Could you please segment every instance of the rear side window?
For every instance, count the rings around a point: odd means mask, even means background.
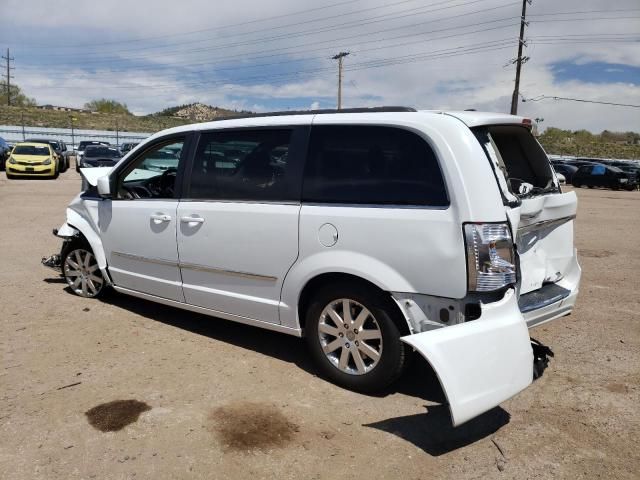
[[[293,167],[289,152],[292,135],[292,129],[261,129],[211,132],[202,136],[195,154],[190,181],[189,197],[193,199],[267,201],[276,201],[299,200],[299,168]]]
[[[441,207],[449,205],[443,177],[435,154],[427,142],[413,132],[397,128],[378,126],[314,126],[312,129],[303,187],[303,201],[324,203],[436,206]]]

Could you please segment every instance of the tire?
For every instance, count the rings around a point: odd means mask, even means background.
[[[306,312],[306,340],[311,356],[323,375],[334,383],[350,390],[365,392],[381,391],[400,376],[407,361],[408,348],[400,339],[401,333],[394,319],[399,315],[387,297],[370,287],[354,283],[337,283],[321,288],[312,299]],[[349,316],[346,329],[344,319],[344,305],[349,305]]]
[[[581,184],[579,183],[573,183],[574,188],[581,188]]]
[[[67,284],[74,294],[87,298],[96,298],[104,295],[107,288],[106,282],[98,266],[97,261],[90,247],[86,242],[78,240],[74,240],[63,251],[61,262],[61,266],[62,272]]]

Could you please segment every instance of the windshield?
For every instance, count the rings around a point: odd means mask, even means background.
[[[12,153],[15,155],[24,155],[45,156],[49,156],[50,154],[49,148],[45,146],[21,145],[17,145]]]
[[[119,151],[114,148],[106,147],[88,146],[85,151],[85,158],[95,157],[118,158],[121,156]]]

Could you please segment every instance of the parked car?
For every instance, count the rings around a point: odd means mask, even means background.
[[[347,388],[364,392],[382,389],[399,377],[413,348],[426,358],[434,369],[446,395],[455,426],[490,409],[530,385],[540,363],[539,351],[531,343],[527,329],[570,313],[575,302],[581,275],[573,244],[573,223],[577,209],[575,192],[561,193],[548,159],[530,131],[531,121],[518,116],[475,112],[421,112],[403,107],[251,117],[190,125],[156,133],[114,167],[80,170],[90,188],[74,199],[67,211],[67,220],[55,233],[64,241],[59,255],[42,260],[48,266],[59,265],[70,290],[83,297],[97,297],[108,289],[164,304],[306,338],[310,355],[326,378]],[[156,169],[153,158],[166,151],[181,152]]]
[[[634,174],[625,172],[616,167],[611,167],[600,164],[581,166],[573,176],[572,183],[577,188],[584,186],[591,188],[596,187],[615,189],[621,189],[632,190],[637,189],[638,181],[638,177]]]
[[[565,164],[555,163],[554,162],[553,167],[556,172],[561,174],[565,177],[567,185],[572,183],[572,178],[574,174],[579,168],[572,165]]]
[[[48,143],[52,148],[57,158],[59,165],[60,165],[59,170],[61,173],[66,171],[69,165],[68,158],[64,154],[61,142],[57,140],[42,138],[30,138],[25,140],[25,142],[38,143]]]
[[[95,145],[110,146],[110,143],[106,142],[96,141],[81,141],[79,144],[77,149],[75,153],[75,167],[77,172],[79,172],[82,157],[87,146],[91,145]]]
[[[4,139],[0,137],[0,169],[4,169],[5,167],[5,162],[11,150],[10,146]]]
[[[81,160],[80,161],[80,168],[97,167],[110,167],[115,165],[119,161],[123,154],[117,148],[103,145],[88,145],[85,150]]]
[[[7,179],[11,179],[19,177],[46,177],[57,178],[59,173],[59,160],[49,143],[20,142],[16,145],[11,152],[5,164],[6,175]]]
[[[127,153],[138,145],[140,143],[123,143],[120,148],[123,154],[123,155]]]

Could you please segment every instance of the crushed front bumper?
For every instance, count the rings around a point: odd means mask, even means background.
[[[438,377],[449,404],[453,425],[457,426],[491,409],[526,388],[533,380],[534,359],[527,325],[520,311],[514,290],[509,290],[500,301],[482,305],[482,315],[476,320],[402,337],[402,340],[418,351],[430,364]]]

